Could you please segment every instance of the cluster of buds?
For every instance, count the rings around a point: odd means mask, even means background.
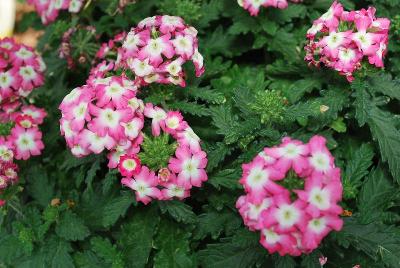
[[[251,16],[256,16],[259,14],[261,6],[262,7],[272,7],[282,9],[286,9],[288,6],[288,1],[286,0],[237,0],[238,4],[250,13]],[[301,0],[291,0],[291,2],[297,3],[303,1]]]
[[[9,38],[0,39],[0,104],[14,101],[22,97],[28,96],[32,90],[43,85],[44,81],[44,77],[43,73],[45,69],[44,63],[41,57],[35,53],[32,48],[21,44],[17,44],[13,39]]]
[[[59,51],[59,57],[63,59],[66,59],[67,63],[69,69],[73,69],[76,65],[76,63],[74,60],[74,48],[72,43],[71,42],[71,37],[75,34],[78,29],[77,27],[72,27],[65,32],[62,37],[61,44]],[[78,57],[79,64],[83,64],[88,61],[87,60],[88,56],[81,53]],[[88,32],[93,36],[94,36],[96,31],[95,27],[91,26],[87,26],[82,29]]]
[[[297,257],[303,253],[309,253],[318,247],[324,237],[332,230],[339,231],[344,223],[340,217],[342,210],[338,203],[342,198],[342,187],[340,175],[340,169],[335,167],[334,159],[326,146],[326,139],[320,136],[315,136],[310,139],[309,143],[305,144],[300,141],[284,138],[281,145],[271,148],[266,148],[249,163],[243,165],[243,175],[240,181],[247,194],[239,198],[236,205],[246,225],[250,230],[262,232],[260,242],[271,254],[276,252],[283,256],[287,254]]]
[[[41,18],[43,24],[48,24],[56,20],[61,10],[67,10],[71,13],[78,13],[81,9],[85,0],[27,0],[28,3],[34,6],[36,11]]]
[[[152,136],[159,136],[162,131],[170,135],[177,141],[177,148],[174,155],[168,160],[168,167],[163,167],[157,171],[153,171],[147,166],[142,164],[138,154],[128,155],[121,156],[119,167],[121,175],[124,176],[121,183],[135,191],[137,201],[147,204],[153,199],[160,200],[170,200],[174,198],[183,199],[189,196],[191,187],[201,187],[202,183],[208,179],[205,169],[207,162],[207,156],[205,152],[201,150],[199,137],[193,131],[183,117],[180,112],[174,111],[166,111],[149,103],[145,107],[144,112],[145,118],[152,118]]]
[[[305,60],[311,65],[319,67],[321,63],[325,66],[333,69],[345,76],[349,82],[354,80],[353,73],[362,67],[362,61],[366,56],[370,64],[380,68],[384,67],[383,59],[387,51],[388,37],[388,33],[390,25],[390,20],[386,18],[375,18],[375,8],[371,7],[355,11],[344,11],[343,6],[339,3],[335,1],[326,13],[314,21],[313,25],[307,32],[308,43],[305,47],[306,55]]]

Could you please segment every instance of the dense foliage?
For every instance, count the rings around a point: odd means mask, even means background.
[[[18,25],[18,32],[33,27],[46,30],[37,47],[47,66],[45,85],[30,95],[37,106],[45,108],[48,113],[42,128],[45,149],[41,156],[19,163],[20,183],[11,188],[6,205],[0,209],[0,266],[9,267],[282,267],[321,267],[318,260],[322,255],[328,258],[327,267],[396,267],[400,267],[400,214],[398,206],[400,199],[400,81],[394,78],[400,73],[399,49],[400,17],[397,13],[400,0],[340,1],[348,9],[358,9],[373,4],[377,10],[377,17],[390,17],[392,24],[384,70],[366,65],[356,73],[352,84],[333,70],[309,68],[304,60],[307,30],[312,26],[312,22],[328,9],[332,0],[307,0],[284,9],[264,8],[257,17],[252,17],[233,0],[146,0],[130,1],[88,0],[79,14],[60,13],[56,21],[44,27],[36,13],[27,14]],[[60,112],[58,107],[64,97],[74,88],[85,84],[95,55],[101,44],[123,31],[128,31],[141,20],[156,14],[179,15],[198,30],[199,50],[204,57],[206,72],[199,78],[195,77],[194,67],[188,64],[186,87],[152,84],[142,88],[140,95],[144,101],[183,112],[185,119],[202,140],[202,146],[208,156],[208,181],[200,188],[195,188],[185,201],[154,201],[147,205],[136,203],[134,193],[122,185],[117,171],[108,169],[106,154],[77,159],[69,151],[59,129]],[[322,242],[321,246],[310,254],[294,258],[270,254],[259,244],[259,234],[249,231],[235,207],[236,200],[245,192],[239,182],[242,172],[241,164],[250,162],[264,147],[278,145],[285,135],[307,142],[315,134],[324,136],[338,166],[342,169],[344,225],[340,232],[331,232]],[[60,49],[67,45],[69,60],[59,57]],[[157,150],[146,150],[146,158],[157,157]],[[75,28],[65,45],[63,36],[71,28]]]

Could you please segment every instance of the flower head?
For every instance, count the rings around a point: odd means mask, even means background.
[[[332,230],[338,231],[342,228],[343,222],[339,217],[343,210],[338,204],[342,198],[342,186],[340,178],[340,170],[335,167],[334,160],[326,146],[326,140],[320,136],[313,136],[307,144],[288,138],[284,138],[281,145],[265,149],[253,159],[251,163],[243,165],[243,174],[240,182],[244,187],[246,194],[237,200],[236,206],[246,225],[253,231],[261,231],[261,243],[271,254],[276,252],[283,256],[287,254],[297,257],[303,253],[308,253],[317,248],[325,236]]]
[[[339,2],[335,1],[326,13],[313,22],[313,26],[308,30],[307,35],[308,42],[305,48],[307,54],[305,59],[310,65],[319,66],[322,64],[337,71],[346,77],[349,82],[354,81],[353,73],[361,68],[361,63],[364,58],[368,58],[369,63],[374,65],[379,68],[384,67],[383,59],[387,51],[388,39],[388,34],[390,22],[387,18],[375,18],[375,10],[372,6],[367,10],[363,9],[349,12],[344,11],[343,7]]]

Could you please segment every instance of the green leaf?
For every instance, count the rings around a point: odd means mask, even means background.
[[[277,267],[288,268],[292,268],[296,267],[296,263],[293,257],[287,256],[280,256],[276,258],[275,265]]]
[[[118,250],[116,246],[111,244],[111,243],[108,239],[104,239],[99,237],[93,237],[90,242],[92,247],[93,252],[95,252],[97,256],[103,259],[107,264],[111,264],[113,268],[121,268],[125,267],[124,262],[122,257],[122,253]]]
[[[168,106],[173,109],[178,109],[185,113],[186,113],[198,116],[206,116],[209,114],[208,110],[204,105],[198,104],[195,102],[182,102],[176,101]]]
[[[340,235],[346,239],[350,244],[358,250],[362,251],[374,260],[380,263],[384,264],[388,267],[399,267],[400,263],[400,234],[397,228],[390,226],[383,225],[375,223],[365,224],[361,224],[357,222],[357,219],[352,218],[348,218]]]
[[[357,190],[362,184],[361,180],[369,173],[368,169],[372,164],[372,160],[374,156],[373,148],[367,144],[362,144],[351,156],[351,157],[346,163],[346,167],[343,174],[343,183],[345,195],[350,191],[351,191],[350,195],[345,198],[351,198],[355,197]]]
[[[211,145],[205,146],[208,148],[206,149],[208,158],[207,171],[211,171],[217,167],[226,157],[227,156],[231,154],[232,150],[232,148],[221,142],[218,142]]]
[[[67,242],[61,239],[59,239],[55,237],[51,237],[45,245],[46,259],[47,259],[50,266],[48,267],[59,268],[72,268],[74,267],[73,260],[70,254],[72,250],[71,245]]]
[[[178,222],[182,222],[187,224],[194,223],[196,220],[196,215],[192,210],[191,206],[190,206],[186,204],[181,201],[175,200],[171,200],[173,201],[164,201],[158,202],[158,204],[163,214],[167,213]]]
[[[67,240],[73,241],[82,240],[86,238],[89,234],[90,233],[89,229],[85,226],[83,220],[80,218],[74,213],[68,210],[62,215],[56,227],[56,233],[61,237]]]
[[[383,73],[378,76],[375,76],[370,79],[370,88],[376,92],[379,92],[391,98],[396,98],[394,99],[400,100],[400,82],[398,79],[394,80],[392,79],[391,75],[386,73]]]
[[[378,141],[381,154],[383,161],[388,162],[390,170],[394,178],[400,183],[400,131],[396,128],[394,120],[392,115],[379,109],[375,107],[369,111],[369,116],[367,120],[369,126],[371,130],[373,137]]]
[[[313,91],[315,89],[317,89],[321,87],[321,81],[318,79],[314,78],[310,77],[312,78],[307,78],[299,80],[298,80],[291,85],[285,92],[288,99],[291,103],[295,103],[301,99],[301,97],[303,97],[305,93],[309,93]]]
[[[198,239],[203,239],[207,236],[210,235],[213,239],[217,239],[223,232],[228,235],[231,234],[239,228],[241,224],[241,220],[237,214],[227,209],[221,210],[223,211],[218,211],[210,208],[207,212],[198,216],[198,220],[196,228],[194,232],[194,238],[200,240]]]
[[[358,204],[360,215],[360,221],[364,223],[365,222],[371,222],[375,218],[380,219],[382,212],[389,208],[391,201],[400,193],[398,189],[394,189],[393,187],[385,175],[381,168],[378,168],[372,172],[371,172],[363,186],[360,193]]]
[[[216,188],[219,190],[222,187],[230,189],[240,189],[241,187],[238,181],[241,175],[241,171],[236,169],[224,169],[226,170],[222,170],[215,174],[214,175],[210,175],[209,179],[207,182],[211,184]]]
[[[369,125],[373,138],[378,141],[379,146],[383,162],[388,162],[390,170],[394,178],[400,183],[400,131],[397,129],[394,117],[391,113],[381,110],[373,103],[369,94],[364,91],[362,87],[357,87],[356,97],[357,95],[356,104],[356,117],[359,122],[360,126],[364,125],[366,122]]]
[[[75,253],[73,257],[75,265],[78,267],[87,268],[104,268],[109,267],[106,263],[102,262],[96,255],[96,254],[90,251],[86,251],[82,252],[79,252]]]
[[[107,203],[103,209],[102,214],[104,215],[102,219],[102,225],[105,227],[109,227],[116,223],[117,221],[120,217],[125,215],[130,206],[132,206],[134,198],[130,191],[125,191],[120,193],[122,194],[120,195],[108,202]]]
[[[13,263],[14,260],[24,255],[24,252],[20,249],[24,247],[23,246],[22,242],[15,236],[11,235],[8,235],[3,233],[0,237],[0,264],[9,264]]]
[[[179,226],[168,220],[160,221],[160,226],[156,240],[155,247],[157,251],[154,258],[154,268],[169,268],[173,267],[180,268],[191,267],[195,267],[193,258],[190,254],[189,240],[191,235],[185,231]]]
[[[198,256],[201,266],[207,268],[223,268],[230,267],[228,268],[256,267],[261,265],[265,255],[265,249],[262,248],[259,243],[259,234],[255,233],[251,233],[248,231],[240,232],[233,237],[221,239],[221,243],[208,244],[206,249],[202,250],[198,253]]]
[[[355,93],[356,98],[355,102],[356,112],[355,116],[358,122],[361,127],[365,125],[367,121],[369,115],[368,112],[371,108],[370,94],[367,92],[365,83],[360,82],[357,80],[355,80],[352,85],[352,88],[357,91]]]
[[[42,207],[46,207],[54,197],[54,183],[50,182],[48,178],[47,174],[40,166],[36,166],[31,168],[30,172],[26,174],[26,179],[29,183],[28,192]]]
[[[339,133],[344,133],[348,130],[347,129],[346,123],[345,123],[343,118],[341,117],[338,118],[338,119],[331,123],[330,127],[334,130]]]
[[[153,246],[153,237],[156,232],[156,228],[159,222],[158,211],[153,207],[147,207],[146,210],[140,211],[132,215],[132,218],[125,223],[121,228],[121,233],[117,243],[122,250],[125,262],[131,267],[144,267],[148,262],[150,256],[150,252]]]

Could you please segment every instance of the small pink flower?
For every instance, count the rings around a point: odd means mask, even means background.
[[[124,155],[120,157],[119,166],[119,170],[122,176],[130,178],[139,173],[141,169],[141,166],[139,158],[135,155],[130,156],[128,155]]]
[[[153,171],[150,171],[147,167],[143,166],[139,174],[135,175],[133,179],[129,178],[123,178],[121,182],[124,185],[130,188],[135,191],[137,201],[143,202],[144,204],[148,204],[153,198],[157,199],[161,197],[161,191],[157,188],[158,180]]]
[[[327,257],[322,256],[319,258],[319,262],[321,266],[321,267],[325,265],[327,263],[328,259]]]
[[[44,147],[42,140],[41,142],[42,134],[36,127],[27,129],[17,126],[12,129],[10,139],[13,143],[15,147],[15,151],[16,153],[15,158],[19,160],[20,159],[26,160],[32,155],[36,156],[40,154]]]
[[[202,151],[196,152],[191,152],[188,147],[179,147],[176,151],[176,158],[171,158],[168,167],[172,172],[178,173],[177,179],[178,183],[182,183],[185,187],[191,185],[198,187],[200,187],[203,181],[205,181],[208,179],[205,169],[207,162],[206,153]]]

